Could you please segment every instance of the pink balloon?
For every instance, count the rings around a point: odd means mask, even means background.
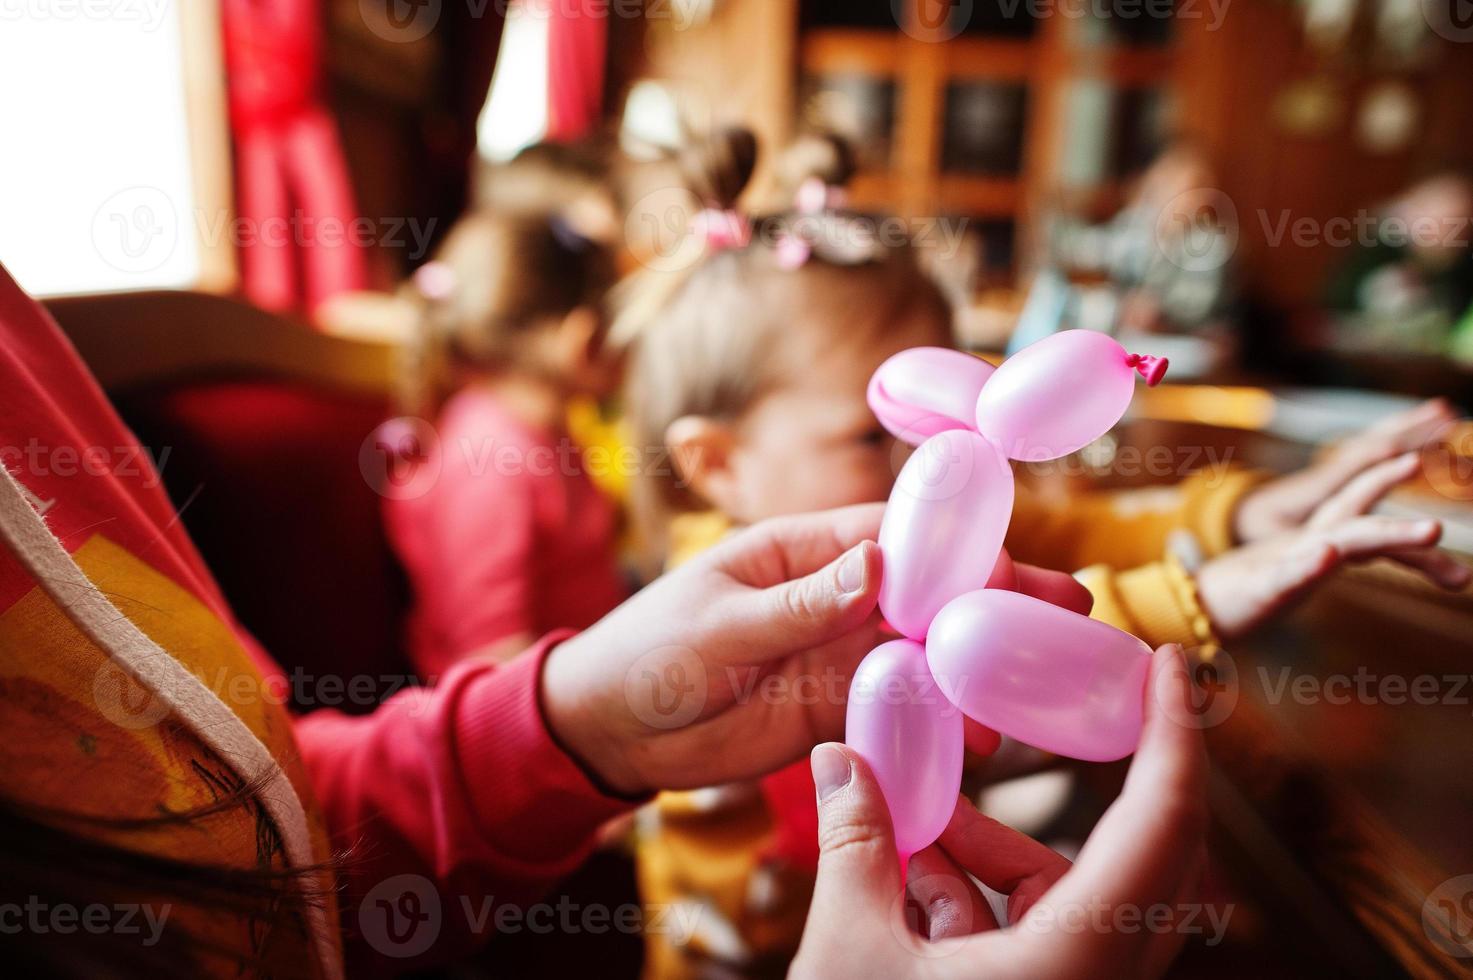
[[[993,573],[1011,515],[1015,487],[1010,466],[997,447],[970,430],[950,430],[928,438],[906,462],[891,493],[877,539],[885,562],[878,604],[888,622],[904,636],[923,639],[934,616],[951,599],[984,586]]]
[[[870,765],[888,804],[902,862],[937,839],[946,826],[955,807],[960,786],[964,747],[962,714],[940,692],[929,671],[923,646],[911,640],[894,640],[874,648],[859,665],[850,688],[846,721],[845,741]]]
[[[1070,330],[1047,336],[1010,357],[996,370],[984,386],[974,406],[978,431],[998,444],[1011,459],[1035,461],[1062,457],[1088,444],[1113,427],[1125,413],[1133,395],[1137,359],[1107,335],[1087,330]]]
[[[1151,651],[1143,641],[1106,624],[1019,593],[989,589],[972,592],[950,601],[935,618],[926,641],[927,659],[935,679],[946,697],[974,720],[1028,744],[1061,755],[1088,761],[1110,761],[1129,755],[1137,745],[1143,717],[1143,702]]]
[[[896,438],[914,445],[942,431],[973,427],[977,397],[995,368],[981,359],[959,351],[943,348],[923,347],[904,350],[890,357],[873,374],[867,390],[868,404],[882,424]]]

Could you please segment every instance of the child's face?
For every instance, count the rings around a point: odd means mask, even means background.
[[[745,523],[775,516],[887,499],[898,469],[908,453],[878,422],[866,403],[866,390],[872,373],[890,356],[909,347],[948,345],[947,327],[929,315],[914,313],[886,328],[881,339],[860,343],[815,344],[790,370],[792,380],[755,403],[739,421],[729,462],[737,513],[729,515]]]

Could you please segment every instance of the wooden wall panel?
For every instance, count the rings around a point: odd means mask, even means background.
[[[1473,45],[1434,41],[1428,63],[1412,71],[1370,68],[1364,29],[1358,31],[1349,54],[1333,59],[1319,59],[1304,41],[1299,7],[1267,0],[1234,0],[1217,31],[1208,30],[1206,20],[1179,20],[1180,56],[1175,80],[1181,131],[1208,150],[1217,167],[1223,191],[1235,204],[1240,230],[1239,256],[1248,289],[1276,306],[1295,309],[1315,303],[1329,272],[1347,252],[1326,243],[1306,247],[1293,244],[1286,234],[1278,245],[1271,244],[1282,220],[1312,219],[1319,226],[1333,218],[1354,218],[1360,209],[1371,210],[1421,175],[1448,165],[1467,167],[1473,155]],[[1366,150],[1355,137],[1356,113],[1368,89],[1386,80],[1404,80],[1416,94],[1424,116],[1419,132],[1404,151],[1383,154]],[[1275,103],[1287,86],[1313,78],[1324,78],[1336,89],[1340,116],[1321,136],[1287,133],[1275,118]]]

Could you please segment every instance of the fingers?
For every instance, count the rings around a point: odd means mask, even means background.
[[[881,557],[878,545],[866,539],[812,573],[753,593],[745,592],[731,598],[734,625],[754,663],[817,647],[846,635],[861,626],[876,609],[881,575]]]
[[[1185,869],[1204,839],[1206,824],[1206,756],[1201,734],[1192,721],[1190,681],[1179,647],[1172,645],[1156,650],[1146,697],[1144,727],[1123,789],[1090,836],[1072,871],[1046,896],[1049,904],[1083,902],[1102,898],[1109,904],[1142,907],[1171,900],[1181,886]]]
[[[1372,426],[1360,437],[1352,437],[1350,445],[1362,438],[1366,441],[1384,445],[1387,454],[1422,448],[1444,433],[1457,418],[1456,412],[1446,399],[1434,398],[1401,412],[1391,415]]]
[[[898,911],[902,885],[900,866],[889,812],[878,785],[865,762],[843,744],[827,743],[815,747],[810,758],[818,799],[820,857],[812,905],[815,910],[842,910],[845,929],[883,929],[882,923]]]
[[[963,718],[965,747],[968,752],[976,756],[989,757],[997,751],[1001,743],[1001,735],[993,729],[983,725],[964,715]]]
[[[1027,594],[1086,616],[1090,613],[1093,605],[1093,596],[1085,586],[1068,574],[1019,563],[1015,567],[1017,583],[1016,591]]]
[[[932,845],[912,857],[907,868],[906,887],[908,898],[920,912],[922,936],[932,941],[996,929],[998,922],[985,898],[969,879],[967,873],[938,846]]]
[[[1441,524],[1434,519],[1408,520],[1378,516],[1364,516],[1347,520],[1314,533],[1314,538],[1335,548],[1340,557],[1346,559],[1363,559],[1402,549],[1424,548],[1435,544],[1441,536]]]
[[[1324,498],[1364,471],[1401,454],[1417,451],[1437,439],[1456,421],[1456,415],[1444,399],[1432,399],[1406,411],[1387,417],[1366,430],[1343,441],[1323,463],[1306,471],[1304,475],[1311,476],[1319,496]]]
[[[740,665],[734,674],[723,673],[738,680],[729,688],[737,696],[750,684],[775,684],[777,690],[793,691],[793,697],[771,698],[758,696],[749,700],[749,707],[758,709],[747,713],[738,732],[723,728],[711,750],[735,753],[750,769],[742,775],[756,775],[801,756],[819,742],[843,738],[848,703],[845,696],[857,668],[867,654],[884,639],[879,630],[880,615],[875,611],[855,628],[834,641],[804,649],[801,654],[790,655],[781,663],[754,668],[760,661],[772,659],[770,651],[750,645],[746,640],[731,645],[718,657]],[[772,642],[789,642],[786,637]]]
[[[1456,421],[1456,413],[1445,399],[1431,399],[1407,410],[1390,415],[1361,432],[1346,439],[1335,449],[1330,462],[1352,473],[1399,454],[1420,449],[1437,439]]]
[[[1387,557],[1421,573],[1436,585],[1450,591],[1460,591],[1466,588],[1473,579],[1473,570],[1446,552],[1435,548],[1390,552]]]
[[[987,588],[1002,589],[1024,593],[1087,616],[1093,606],[1093,596],[1082,584],[1066,573],[1014,562],[1005,549],[1000,551],[997,563],[986,585]]]
[[[1198,594],[1218,633],[1226,639],[1246,633],[1296,599],[1300,594],[1333,571],[1341,562],[1387,557],[1417,569],[1438,585],[1455,590],[1466,587],[1473,574],[1450,556],[1429,548],[1441,536],[1441,525],[1436,520],[1409,520],[1373,515],[1346,518],[1330,525],[1290,532],[1230,551],[1206,563],[1196,574]]]
[[[1051,887],[1070,870],[1070,862],[1047,846],[979,812],[965,799],[959,801],[950,822],[938,841],[943,850],[963,868],[991,888],[1009,896],[1008,907],[1010,921],[1016,921]]]
[[[1195,575],[1198,596],[1216,631],[1223,638],[1230,639],[1248,632],[1289,603],[1312,584],[1331,572],[1339,561],[1339,555],[1334,546],[1322,540],[1319,532],[1292,532],[1232,550],[1206,563]]]
[[[774,585],[815,572],[861,542],[877,538],[884,505],[876,502],[822,512],[782,517],[760,522],[726,540],[710,552],[712,562],[743,584],[760,588]]]
[[[1142,960],[1143,965],[1142,976],[1163,977],[1185,943],[1187,934],[1185,929],[1172,928],[1153,932]],[[1201,899],[1203,873],[1207,863],[1207,849],[1205,839],[1188,862],[1177,894],[1170,908],[1178,910],[1203,910]]]
[[[1334,548],[1339,559],[1350,560],[1385,557],[1418,571],[1439,587],[1452,591],[1465,589],[1473,578],[1473,571],[1447,553],[1431,547],[1441,536],[1441,523],[1434,520],[1405,520],[1371,515],[1346,519],[1337,524],[1321,528],[1316,537]],[[1319,512],[1311,523],[1321,521]],[[1369,478],[1377,467],[1362,476]],[[1352,491],[1359,478],[1345,492]]]
[[[1309,522],[1309,527],[1324,527],[1339,521],[1366,514],[1393,489],[1413,476],[1421,463],[1418,453],[1406,453],[1372,466],[1353,478],[1316,509]]]
[[[721,613],[726,617],[725,632],[753,663],[820,646],[859,628],[876,608],[881,574],[881,554],[874,541],[884,505],[874,504],[762,522],[730,538],[707,554],[708,567],[743,586],[723,602]]]

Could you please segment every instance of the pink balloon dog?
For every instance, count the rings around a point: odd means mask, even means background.
[[[1137,371],[1153,386],[1167,369],[1165,359],[1129,354],[1108,335],[1072,329],[1032,344],[996,368],[962,352],[929,347],[903,351],[883,363],[869,383],[868,402],[883,425],[899,439],[920,446],[900,471],[878,535],[885,563],[879,605],[887,620],[906,638],[879,645],[860,665],[850,688],[845,739],[871,766],[889,805],[902,861],[936,840],[950,818],[960,786],[963,752],[962,713],[995,730],[1060,755],[1091,761],[1117,760],[1133,751],[1139,735],[1150,650],[1140,639],[1102,623],[1011,590],[1013,568],[1003,548],[1015,491],[1010,460],[1050,460],[1074,452],[1106,433],[1123,416],[1132,397]]]

